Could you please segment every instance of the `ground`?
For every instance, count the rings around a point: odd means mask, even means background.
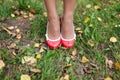
[[[75,46],[71,49],[68,50],[63,48],[62,45],[59,49],[51,50],[49,49],[45,43],[45,33],[47,20],[47,16],[43,0],[1,0],[0,3],[0,80],[24,80],[23,77],[28,79],[25,79],[28,80],[40,80],[120,80],[120,24],[120,1],[118,0],[77,0],[77,2],[74,17],[74,21],[75,29],[77,36],[76,43],[75,41]],[[62,10],[63,10],[61,6],[63,5],[62,1],[58,0],[58,12],[61,17]]]

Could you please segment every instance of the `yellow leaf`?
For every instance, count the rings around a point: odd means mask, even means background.
[[[84,55],[82,58],[82,63],[86,63],[89,62],[89,58],[88,60]]]
[[[67,68],[68,68],[72,66],[72,64],[68,64],[64,67]]]
[[[112,80],[112,78],[108,77],[103,80]]]
[[[39,43],[35,43],[34,46],[36,48],[38,48],[40,44]]]
[[[64,76],[64,80],[71,80],[69,78],[71,77],[67,74]]]
[[[86,23],[88,23],[90,20],[89,16],[88,18],[87,16],[84,21]]]
[[[16,14],[11,14],[11,18],[12,16],[14,19],[15,15]]]
[[[41,54],[37,54],[36,57],[38,59],[42,58],[41,57]]]
[[[70,77],[67,73],[66,75],[61,77],[60,80],[70,80]]]
[[[93,27],[93,24],[90,24],[89,27]]]
[[[30,71],[36,73],[40,73],[41,71],[41,70],[34,68],[35,69],[30,69]]]
[[[64,77],[61,77],[60,80],[64,80]]]
[[[114,42],[113,43],[117,42],[117,39],[115,37],[111,37],[110,40],[110,42]]]
[[[19,80],[31,80],[31,77],[28,75],[27,74],[23,74],[22,76],[21,74],[21,79]]]
[[[16,37],[17,39],[21,39],[22,35],[20,34],[19,33]]]
[[[115,68],[118,69],[120,69],[120,63],[117,61],[115,64]]]
[[[5,62],[4,64],[3,60],[0,60],[0,68],[1,70],[4,66],[5,68]]]

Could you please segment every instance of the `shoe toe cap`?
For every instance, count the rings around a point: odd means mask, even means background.
[[[49,49],[54,49],[59,47],[60,43],[60,41],[48,41],[50,40],[46,41],[47,45],[51,48]]]
[[[75,40],[70,40],[72,41],[62,41],[62,45],[66,48],[68,49],[74,46],[74,44]]]

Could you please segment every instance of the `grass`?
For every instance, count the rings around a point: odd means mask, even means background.
[[[110,59],[115,63],[116,61],[120,62],[120,32],[120,2],[117,0],[87,0],[77,0],[77,3],[74,16],[74,23],[76,28],[81,28],[82,33],[81,36],[77,35],[76,43],[74,48],[73,48],[69,50],[66,50],[62,48],[55,50],[50,50],[48,49],[44,51],[41,55],[42,55],[41,59],[37,59],[37,64],[35,67],[41,70],[43,72],[39,73],[34,73],[29,71],[30,67],[30,66],[26,65],[22,65],[21,62],[22,57],[27,55],[34,56],[35,58],[37,51],[38,53],[38,49],[34,48],[33,45],[24,48],[25,44],[19,42],[17,50],[17,56],[13,57],[9,57],[11,56],[11,52],[7,49],[7,45],[3,47],[2,48],[0,44],[0,53],[1,51],[0,58],[6,63],[5,68],[3,68],[0,72],[0,80],[20,80],[20,76],[23,74],[28,74],[31,76],[32,80],[60,80],[60,77],[64,75],[66,73],[70,75],[70,80],[102,80],[107,77],[109,76],[110,77],[114,80],[119,80],[120,78],[120,69],[116,70],[114,65],[112,70],[107,67],[105,62],[106,58]],[[40,42],[39,38],[44,38],[45,30],[47,19],[43,14],[45,10],[44,4],[42,0],[26,0],[28,1],[22,0],[14,0],[16,1],[8,0],[4,0],[4,2],[0,3],[0,18],[5,18],[10,17],[9,15],[14,12],[11,8],[11,6],[16,6],[21,10],[25,11],[29,11],[33,8],[36,12],[35,16],[37,17],[34,20],[30,21],[31,26],[29,30],[24,30],[24,35],[26,35],[28,40],[36,42]],[[0,40],[5,42],[8,43],[12,41],[14,41],[14,37],[11,38],[5,31],[1,31],[3,32],[0,32]],[[77,51],[77,55],[74,61],[70,57],[70,56],[75,47]],[[89,60],[91,62],[84,64],[81,62],[82,56],[86,56]],[[110,42],[110,37],[116,37],[118,42],[114,43]],[[87,65],[92,71],[92,73],[91,73],[84,71]],[[88,43],[89,40],[91,40],[94,42],[94,46],[92,48]],[[68,63],[73,65],[69,68],[64,69],[64,68]],[[62,10],[60,6],[63,4],[59,1],[58,10]],[[87,17],[91,20],[86,23],[84,21]],[[98,6],[101,8],[98,10],[94,9],[94,6]],[[91,8],[86,8],[87,4],[91,4]],[[91,63],[97,65],[97,68],[91,66]],[[102,18],[102,21],[98,20],[98,18]],[[92,24],[94,26],[90,27],[88,27]],[[28,8],[28,5],[30,5],[30,8]],[[1,25],[4,22],[0,22]],[[76,34],[78,32],[76,29]],[[61,12],[58,13],[61,14]]]

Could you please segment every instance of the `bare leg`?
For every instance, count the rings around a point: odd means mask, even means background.
[[[64,10],[62,18],[62,28],[61,29],[62,33],[62,37],[66,39],[70,39],[74,37],[74,32],[73,19],[74,9],[76,1],[77,0],[64,0]]]
[[[48,18],[48,22],[47,26],[49,26],[47,28],[48,32],[48,36],[49,38],[55,40],[53,39],[57,39],[60,35],[60,28],[59,17],[57,13],[56,6],[56,4],[57,0],[44,0],[47,11]]]

